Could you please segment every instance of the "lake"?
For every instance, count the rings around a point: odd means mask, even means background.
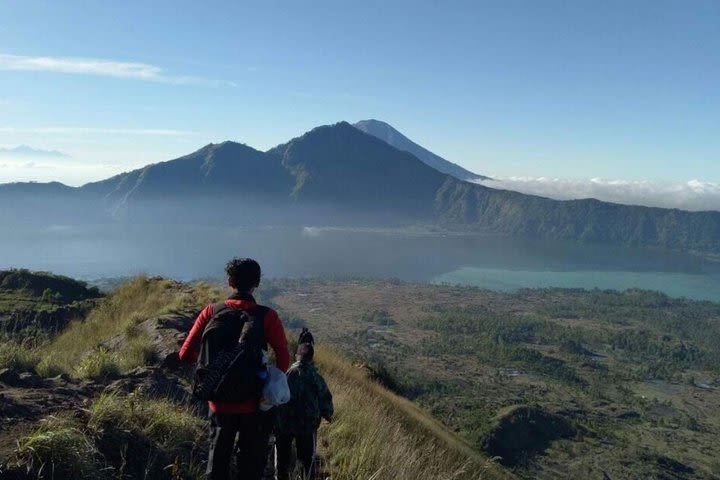
[[[471,285],[498,290],[511,290],[527,287],[573,287],[611,289],[642,288],[662,291],[672,296],[720,301],[720,263],[685,254],[654,249],[611,247],[524,240],[491,235],[465,235],[409,230],[314,227],[268,227],[258,228],[161,225],[128,226],[111,224],[90,227],[59,225],[45,227],[15,226],[0,234],[0,268],[20,267],[50,271],[85,279],[126,276],[142,273],[164,275],[183,280],[222,276],[223,263],[232,256],[250,256],[259,260],[268,277],[334,277],[397,278],[401,280]]]

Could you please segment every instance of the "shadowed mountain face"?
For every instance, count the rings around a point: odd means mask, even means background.
[[[102,194],[110,204],[179,195],[189,196],[202,195],[214,195],[226,192],[231,192],[240,197],[253,194],[275,195],[286,190],[291,184],[290,177],[279,164],[269,161],[264,153],[242,144],[231,142],[224,142],[220,144],[210,144],[195,152],[175,160],[149,165],[141,169],[119,175],[100,182],[88,184],[80,188],[83,190]]]
[[[434,195],[445,179],[443,175],[424,164],[410,154],[399,150],[342,122],[332,126],[319,127],[298,138],[264,153],[234,142],[208,145],[193,153],[175,160],[155,164],[99,182],[86,185],[79,190],[102,196],[105,207],[117,215],[134,219],[150,220],[154,217],[169,219],[194,221],[199,218],[222,218],[229,211],[239,212],[243,219],[271,223],[302,223],[306,221],[339,223],[386,224],[393,221],[416,221],[427,218],[432,214]]]
[[[337,203],[353,211],[384,211],[391,210],[399,214],[426,219],[432,212],[435,193],[445,180],[445,176],[424,164],[411,154],[395,149],[384,142],[361,132],[344,122],[331,126],[319,127],[296,139],[270,150],[268,154],[273,161],[279,163],[295,177],[295,183],[291,195],[297,202],[319,204]]]
[[[364,132],[378,138],[400,150],[405,151],[410,153],[431,167],[443,173],[448,174],[460,180],[472,181],[489,179],[489,177],[476,174],[465,169],[437,155],[412,141],[390,125],[381,121],[372,119],[356,122],[354,126]]]
[[[439,225],[450,230],[493,232],[531,238],[571,240],[619,245],[653,246],[720,254],[720,212],[695,212],[619,205],[592,200],[559,201],[490,188],[463,181],[435,170],[414,156],[344,122],[320,127],[264,153],[234,142],[208,145],[193,153],[175,160],[151,165],[76,189],[56,184],[12,184],[0,186],[0,220],[7,224],[18,220],[60,223],[85,223],[115,220],[145,223],[257,225],[345,225],[362,226],[399,225]]]
[[[292,177],[276,162],[270,162],[266,154],[245,145],[233,142],[224,142],[220,144],[210,144],[186,156],[170,161],[154,164],[95,183],[85,185],[79,190],[101,197],[103,206],[116,216],[130,220],[151,221],[158,218],[174,223],[191,223],[204,220],[219,221],[230,212],[247,212],[257,205],[269,206],[282,201],[292,184]]]
[[[0,228],[6,228],[10,225],[23,224],[57,224],[59,220],[71,217],[83,222],[98,222],[107,215],[98,206],[98,196],[92,196],[91,200],[78,189],[55,182],[47,183],[20,182],[0,185]]]
[[[473,228],[508,234],[521,237],[555,240],[567,240],[629,246],[657,246],[680,250],[720,254],[720,212],[690,212],[678,210],[621,205],[604,202],[592,199],[560,201],[503,190],[497,190],[465,182],[446,182],[437,195],[438,219],[448,225],[467,225]]]

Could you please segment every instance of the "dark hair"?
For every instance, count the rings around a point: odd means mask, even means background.
[[[314,338],[308,328],[303,328],[300,334],[299,335],[298,343],[301,344],[303,343],[314,344]]]
[[[311,362],[314,357],[314,348],[312,344],[308,343],[302,343],[298,345],[296,353],[296,359],[303,362]]]
[[[260,266],[257,261],[249,258],[234,258],[226,264],[225,270],[232,287],[241,292],[249,290],[259,285],[261,274]]]

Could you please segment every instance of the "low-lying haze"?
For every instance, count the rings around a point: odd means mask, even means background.
[[[345,228],[307,225],[303,227],[257,227],[177,225],[140,225],[105,224],[89,226],[58,225],[40,226],[18,225],[0,237],[0,269],[20,267],[53,272],[87,279],[132,276],[140,273],[164,275],[179,279],[221,278],[223,265],[230,258],[237,255],[254,257],[262,264],[264,277],[380,278],[473,285],[496,290],[513,290],[526,287],[570,286],[625,289],[635,287],[664,291],[672,296],[720,300],[720,263],[706,261],[701,257],[663,250],[526,240],[493,235],[451,234],[414,229],[368,228]]]

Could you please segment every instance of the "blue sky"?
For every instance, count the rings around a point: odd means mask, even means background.
[[[264,150],[321,124],[375,118],[384,120],[429,149],[476,172],[500,176],[595,178],[659,182],[720,181],[720,1],[363,1],[165,1],[139,2],[6,0],[0,3],[0,149],[24,145],[67,153],[71,158],[32,162],[0,158],[0,181],[56,179],[75,185],[149,163],[174,158],[209,143],[232,139]]]

